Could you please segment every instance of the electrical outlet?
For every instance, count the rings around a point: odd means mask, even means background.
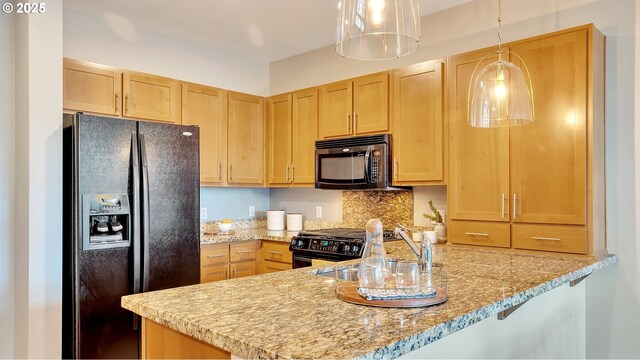
[[[202,220],[206,220],[207,218],[207,209],[206,207],[202,207],[201,209],[200,207],[200,219]]]
[[[322,206],[316,206],[316,218],[320,219],[321,217],[322,219]]]
[[[249,217],[254,217],[255,215],[255,206],[249,206]]]

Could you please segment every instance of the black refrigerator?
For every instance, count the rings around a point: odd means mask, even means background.
[[[64,115],[63,146],[63,325],[62,358],[139,358],[140,318],[120,306],[121,296],[199,283],[199,132],[197,127],[109,118],[78,113]]]

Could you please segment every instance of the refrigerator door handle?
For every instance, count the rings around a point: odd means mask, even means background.
[[[144,133],[139,135],[140,141],[140,154],[142,169],[142,217],[143,226],[142,227],[143,232],[142,263],[143,274],[142,279],[142,291],[147,293],[149,286],[149,241],[150,225],[149,202],[149,186],[148,167],[146,149]]]
[[[132,184],[133,210],[134,214],[133,219],[132,239],[133,255],[133,294],[139,293],[141,284],[140,277],[140,237],[141,233],[140,220],[140,182],[138,142],[137,132],[133,130],[131,135],[132,163]],[[139,326],[139,316],[134,313],[133,322],[133,330],[138,330]]]

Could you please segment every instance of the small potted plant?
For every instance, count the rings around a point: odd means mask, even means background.
[[[431,201],[429,201],[428,204],[432,214],[423,214],[424,217],[428,219],[433,223],[435,223],[434,229],[437,233],[438,239],[441,240],[446,241],[446,227],[444,224],[444,220],[440,212],[436,209]]]

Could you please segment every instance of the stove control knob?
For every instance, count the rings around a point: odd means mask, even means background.
[[[354,252],[352,253],[357,253],[359,249],[358,245],[353,245],[352,251]]]
[[[303,241],[302,240],[298,240],[297,245],[300,249],[303,245]]]
[[[343,247],[343,251],[344,253],[348,253],[350,250],[350,246],[348,244],[344,244]]]

